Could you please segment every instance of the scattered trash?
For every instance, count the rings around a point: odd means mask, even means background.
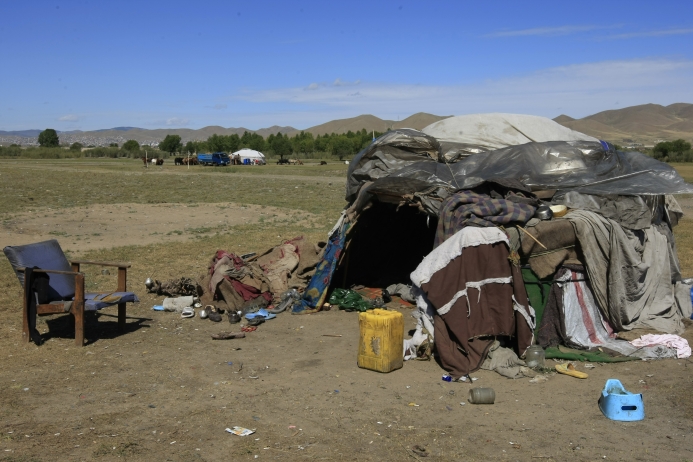
[[[267,309],[268,312],[272,314],[277,314],[281,313],[301,299],[301,295],[295,288],[280,294],[280,301],[276,307],[271,309]]]
[[[407,405],[410,406],[415,407],[419,407],[419,405],[413,402],[411,402]]]
[[[467,403],[464,402],[460,402],[460,405],[463,406]]]
[[[479,387],[477,388],[473,388],[469,390],[469,395],[468,399],[470,403],[475,404],[494,404],[495,400],[495,393],[494,389],[490,388],[483,388]]]
[[[634,394],[627,391],[619,380],[615,379],[608,379],[598,401],[598,405],[604,416],[612,420],[621,421],[634,421],[643,420],[645,416],[642,394]]]
[[[544,375],[538,375],[528,381],[531,383],[543,383],[547,381],[548,381],[548,376]]]
[[[157,311],[164,311],[164,309],[163,305],[154,305],[152,308],[152,310]]]
[[[446,408],[448,411],[452,411],[453,409],[451,406],[447,405],[446,404]]]
[[[247,436],[251,435],[256,432],[255,431],[255,430],[248,429],[243,427],[235,426],[232,428],[226,428],[225,431],[239,436]]]
[[[184,296],[182,297],[175,297],[177,298],[170,297],[164,298],[162,305],[163,305],[165,311],[178,312],[183,312],[185,308],[190,308],[191,310],[194,303],[194,296]]]
[[[412,447],[412,451],[416,454],[421,457],[427,457],[429,454],[427,450],[423,447],[417,444]]]
[[[330,337],[342,337],[342,335],[340,334],[324,334],[321,336]]]
[[[235,339],[244,338],[245,338],[245,333],[241,332],[242,333],[220,332],[219,333],[213,334],[211,336],[213,340]]]
[[[452,377],[446,374],[442,376],[442,380],[446,382],[452,382]]]
[[[589,363],[585,363],[584,366],[585,368],[592,369],[596,367],[594,364]]]
[[[258,329],[257,328],[256,326],[244,326],[242,327],[241,328],[242,332],[252,332]]]

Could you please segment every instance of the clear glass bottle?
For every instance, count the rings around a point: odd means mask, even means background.
[[[531,345],[527,350],[525,356],[525,360],[526,366],[531,368],[544,367],[545,365],[545,353],[543,348],[539,345]]]

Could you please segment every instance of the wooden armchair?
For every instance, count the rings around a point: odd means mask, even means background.
[[[135,294],[127,291],[127,270],[131,265],[127,263],[118,263],[87,261],[68,261],[56,239],[42,242],[20,246],[9,246],[4,248],[4,252],[24,289],[23,314],[23,340],[29,342],[33,337],[35,342],[40,343],[40,337],[35,328],[35,316],[65,313],[73,314],[75,324],[75,345],[84,346],[85,311],[95,311],[111,305],[118,305],[118,327],[124,329],[126,322],[126,302],[139,302]],[[79,271],[82,264],[91,264],[118,268],[117,290],[109,293],[85,293],[84,274]],[[39,291],[35,281],[43,275],[48,275],[48,280]]]

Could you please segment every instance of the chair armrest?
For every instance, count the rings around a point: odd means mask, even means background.
[[[131,268],[131,264],[128,262],[100,262],[96,261],[76,260],[71,260],[70,263],[73,264],[90,264],[102,266],[106,266],[122,268]]]
[[[51,270],[49,269],[33,269],[34,272],[41,273],[63,274],[66,275],[75,275],[76,273],[72,271]],[[26,271],[26,267],[15,267],[16,271],[21,272],[23,272],[22,273]],[[81,274],[83,273],[78,273]]]

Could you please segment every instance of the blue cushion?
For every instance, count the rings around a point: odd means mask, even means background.
[[[105,307],[120,303],[129,302],[139,302],[138,296],[132,292],[115,292],[111,293],[85,293],[85,311],[94,311],[99,310]],[[119,301],[105,301],[101,299],[105,297],[110,299],[119,298]]]
[[[32,244],[17,246],[7,246],[3,250],[14,270],[23,288],[24,284],[24,274],[15,269],[19,267],[37,267],[42,269],[46,269],[64,271],[72,271],[71,266],[64,254],[57,240],[53,239],[46,241]],[[73,298],[75,293],[75,287],[74,276],[59,274],[49,274],[49,293],[47,294],[50,300],[69,300]]]

